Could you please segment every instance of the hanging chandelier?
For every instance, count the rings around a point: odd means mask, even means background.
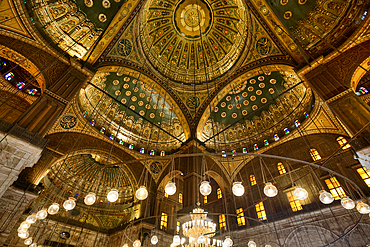
[[[196,246],[199,244],[210,242],[210,238],[214,236],[216,229],[216,225],[211,219],[207,218],[207,213],[203,209],[199,207],[199,203],[197,203],[198,207],[194,209],[190,215],[191,220],[188,221],[182,224],[183,235],[189,238],[189,246]]]

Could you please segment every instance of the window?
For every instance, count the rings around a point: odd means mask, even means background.
[[[313,160],[316,161],[321,159],[321,156],[320,155],[316,149],[310,149],[310,154]]]
[[[207,204],[208,200],[207,196],[204,196],[204,204]]]
[[[237,215],[237,220],[238,226],[244,226],[245,224],[245,219],[244,215],[243,208],[238,208],[236,211],[236,212],[238,216]]]
[[[221,188],[218,188],[217,191],[217,198],[220,199],[222,198],[222,195]]]
[[[350,148],[351,146],[344,137],[340,136],[342,137],[339,137],[336,139],[338,143],[342,148],[344,150]]]
[[[165,191],[165,197],[168,198],[169,196]]]
[[[280,162],[278,164],[278,168],[279,174],[285,174],[286,172],[284,165]]]
[[[225,215],[223,214],[221,215],[219,215],[219,225],[220,229],[222,229],[226,230],[226,224]]]
[[[255,205],[258,219],[259,219],[259,221],[265,220],[267,219],[266,217],[266,213],[264,207],[263,202],[261,202]]]
[[[179,234],[180,230],[180,223],[181,222],[177,221],[176,230],[176,234]]]
[[[183,203],[183,194],[181,193],[179,193],[179,203]]]
[[[165,230],[167,230],[167,221],[168,217],[166,213],[162,212],[161,219],[160,229]]]
[[[369,188],[370,186],[370,171],[369,173],[365,167],[360,167],[362,168],[358,168],[357,171],[361,177],[367,185]]]
[[[254,175],[250,175],[250,181],[252,186],[255,185],[256,185],[256,180]]]
[[[340,184],[336,178],[337,177],[331,177],[330,179],[326,179],[325,182],[331,193],[335,199],[336,200],[338,200],[346,195],[343,189]]]
[[[292,207],[292,211],[295,212],[303,209],[301,204],[299,200],[294,196],[293,191],[293,190],[289,192],[287,192],[287,196],[290,203],[291,209]]]

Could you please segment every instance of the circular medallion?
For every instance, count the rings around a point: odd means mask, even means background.
[[[200,105],[200,101],[199,97],[195,96],[191,96],[186,99],[186,104],[189,108],[194,109],[195,109]]]
[[[63,116],[60,121],[60,126],[64,129],[71,129],[76,126],[77,122],[77,118],[75,116],[69,115],[65,115],[67,116]]]
[[[265,37],[263,37],[259,39],[256,44],[256,48],[257,52],[261,55],[267,55],[271,52],[272,48],[272,45],[271,41],[267,38]]]
[[[118,43],[117,50],[118,52],[121,56],[126,57],[131,54],[132,50],[132,46],[131,42],[127,39],[122,39],[121,41],[120,39],[119,45]]]
[[[98,18],[100,22],[104,22],[107,21],[107,18],[105,14],[99,14]]]

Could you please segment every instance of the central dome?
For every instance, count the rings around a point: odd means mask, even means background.
[[[151,65],[163,75],[177,82],[185,84],[199,84],[216,78],[222,75],[234,65],[240,56],[247,38],[247,16],[244,6],[237,0],[221,0],[217,1],[197,0],[182,0],[178,1],[152,0],[147,3],[140,22],[140,35],[142,50],[151,63]]]

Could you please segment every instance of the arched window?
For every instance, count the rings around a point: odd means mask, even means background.
[[[256,185],[256,179],[254,175],[250,175],[250,178],[251,186]]]
[[[221,188],[218,188],[217,191],[217,198],[220,199],[222,198],[222,195]]]
[[[336,139],[338,143],[342,148],[344,150],[350,148],[351,146],[344,137],[341,136]]]
[[[166,213],[162,212],[161,219],[160,229],[165,230],[167,230],[167,223],[168,217]]]
[[[244,226],[245,224],[245,219],[244,215],[243,208],[239,208],[236,210],[237,216],[237,220],[238,226]]]
[[[340,184],[336,178],[337,177],[332,177],[330,178],[325,180],[325,182],[331,193],[335,199],[336,200],[338,200],[345,196],[346,196],[346,194]]]
[[[261,221],[268,219],[266,217],[266,215],[265,209],[263,203],[263,202],[261,202],[255,205],[256,209],[257,216],[260,222]]]
[[[204,204],[207,204],[208,203],[208,199],[207,196],[204,196]]]
[[[321,156],[320,155],[316,149],[310,149],[310,154],[313,160],[316,161],[321,159]]]
[[[219,225],[220,229],[226,230],[226,221],[225,216],[226,215],[223,214],[219,215]]]
[[[285,174],[286,172],[284,165],[280,162],[279,162],[277,167],[279,172],[279,174]]]
[[[181,193],[179,193],[179,203],[183,203],[183,194]]]

